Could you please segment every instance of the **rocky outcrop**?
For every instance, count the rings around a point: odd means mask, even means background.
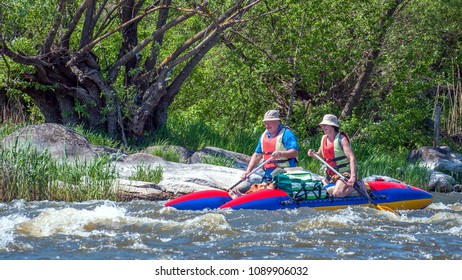
[[[427,146],[414,150],[408,155],[407,160],[411,163],[417,164],[429,170],[430,174],[429,189],[430,191],[449,192],[460,190],[460,185],[456,185],[456,178],[462,178],[462,155],[452,152],[449,147],[429,147]]]
[[[137,153],[123,157],[114,162],[117,170],[121,178],[129,178],[136,170],[137,166],[141,165],[153,168],[161,168],[163,172],[162,180],[156,185],[149,183],[144,184],[140,182],[136,182],[124,180],[121,185],[119,180],[114,187],[119,192],[126,198],[128,193],[137,198],[143,197],[145,199],[167,199],[179,196],[188,193],[201,190],[212,189],[220,189],[225,190],[240,181],[240,176],[243,171],[239,169],[200,163],[186,164],[167,161],[152,155],[141,153]],[[250,183],[261,181],[261,173],[251,177]]]

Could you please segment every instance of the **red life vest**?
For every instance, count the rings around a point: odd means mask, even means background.
[[[268,133],[264,132],[261,138],[262,140],[261,144],[263,153],[263,159],[264,161],[270,158],[273,152],[278,151],[285,151],[287,150],[284,146],[282,142],[282,138],[286,128],[282,128],[276,136],[277,137],[269,138]],[[265,169],[273,169],[279,167],[283,168],[290,166],[288,159],[283,157],[273,160],[267,163],[262,167]]]
[[[350,172],[350,167],[349,160],[346,156],[341,145],[341,137],[344,136],[349,140],[348,136],[343,132],[339,132],[336,136],[334,140],[329,145],[327,142],[327,135],[323,136],[321,142],[322,152],[326,162],[339,172],[341,173],[346,172]],[[329,175],[333,175],[336,173],[328,169],[327,172]]]

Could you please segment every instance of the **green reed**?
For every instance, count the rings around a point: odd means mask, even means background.
[[[237,135],[223,129],[223,131],[218,131],[199,121],[188,121],[171,119],[167,125],[168,126],[161,127],[153,133],[147,133],[141,142],[128,141],[133,149],[141,149],[153,145],[153,143],[165,142],[170,144],[184,147],[193,150],[199,150],[207,146],[219,147],[228,150],[251,155],[263,130],[259,131],[258,133],[242,132]]]
[[[220,156],[218,156],[206,155],[203,159],[203,163],[214,165],[227,167],[231,167],[231,168],[235,166],[235,164],[234,160]]]
[[[117,140],[112,139],[105,133],[92,130],[85,129],[82,125],[76,125],[71,127],[79,133],[85,136],[85,137],[88,141],[94,145],[103,146],[114,148],[118,148],[122,145],[120,141],[115,141]]]
[[[357,161],[359,178],[375,175],[379,175],[388,176],[418,187],[427,188],[429,183],[430,174],[426,168],[419,167],[417,163],[411,163],[406,160],[408,152],[408,150],[401,148],[385,150],[372,146],[366,143],[356,143],[353,147]]]
[[[15,147],[8,149],[2,149],[0,152],[0,200],[5,201],[10,201],[14,199],[23,199],[28,201],[39,200],[82,201],[96,199],[116,199],[111,190],[113,180],[117,177],[115,167],[111,165],[108,157],[102,157],[86,162],[59,162],[53,159],[50,154],[46,151],[40,153],[29,147]]]
[[[135,173],[130,176],[130,180],[134,180],[147,182],[151,182],[156,184],[160,182],[162,178],[163,173],[163,169],[160,166],[156,168],[149,167],[151,166],[138,165],[136,168]]]
[[[155,143],[151,145],[154,146],[158,146],[149,151],[150,154],[160,157],[168,161],[175,162],[179,162],[181,161],[181,157],[178,151],[176,151],[172,146],[171,148],[168,140],[159,140]]]

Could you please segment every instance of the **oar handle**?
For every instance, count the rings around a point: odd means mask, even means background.
[[[253,170],[246,175],[245,179],[249,178],[250,176],[260,169],[266,164],[272,160],[273,158],[272,156],[266,160],[253,169]],[[245,180],[242,179],[241,180],[234,184],[229,190],[229,191],[233,189]]]
[[[345,176],[344,176],[340,173],[334,168],[330,165],[324,160],[316,153],[314,153],[313,156],[320,161],[327,167],[335,173],[343,180],[345,181],[346,180]]]

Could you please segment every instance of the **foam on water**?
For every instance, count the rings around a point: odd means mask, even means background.
[[[426,209],[413,211],[399,211],[401,217],[389,212],[367,207],[351,207],[335,210],[317,210],[306,208],[273,211],[231,210],[179,211],[169,207],[163,207],[163,203],[143,201],[125,202],[95,201],[79,203],[51,202],[32,202],[17,201],[10,203],[0,203],[0,250],[5,258],[61,258],[154,259],[341,259],[461,259],[460,244],[462,233],[462,208],[459,202],[434,203]]]
[[[22,215],[18,214],[11,214],[11,215],[0,217],[0,250],[5,249],[6,249],[8,245],[14,243],[15,235],[15,229],[17,225],[28,220],[28,218]]]
[[[38,237],[44,237],[58,234],[82,236],[86,237],[90,235],[93,228],[98,225],[113,224],[122,224],[126,223],[125,210],[110,204],[103,204],[105,205],[98,206],[90,210],[85,209],[67,208],[60,209],[50,208],[42,210],[38,216],[18,224],[17,228],[18,232]]]

